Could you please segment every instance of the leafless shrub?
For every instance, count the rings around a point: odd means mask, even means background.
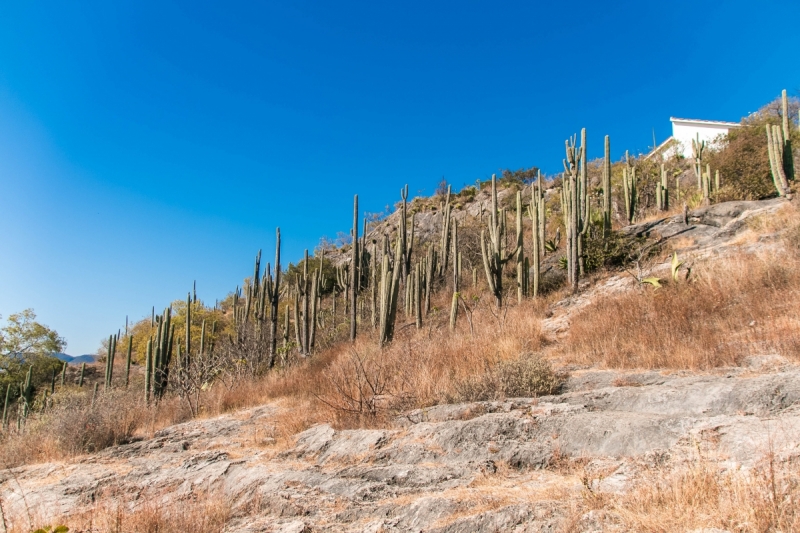
[[[498,399],[508,397],[533,397],[555,393],[560,388],[563,382],[563,377],[556,374],[548,361],[535,354],[525,354],[519,358],[500,362],[493,368],[487,368],[485,373],[472,376],[460,382],[456,382],[454,399],[460,401],[477,401]]]
[[[124,390],[100,393],[92,405],[91,396],[73,389],[54,396],[54,404],[44,412],[31,415],[19,431],[8,431],[0,448],[0,460],[5,467],[37,461],[57,459],[97,451],[128,441],[145,421],[145,409],[138,396]]]

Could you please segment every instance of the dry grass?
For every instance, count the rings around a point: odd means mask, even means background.
[[[518,359],[521,354],[538,352],[543,344],[540,323],[544,310],[543,303],[530,303],[508,308],[499,314],[488,304],[482,302],[471,309],[473,326],[471,330],[463,312],[457,329],[451,332],[444,323],[445,317],[437,315],[430,317],[422,329],[403,327],[393,343],[383,349],[376,348],[376,340],[366,337],[351,345],[341,346],[326,367],[321,368],[314,379],[305,382],[309,394],[335,411],[339,425],[363,424],[382,415],[390,415],[401,410],[428,406],[459,397],[464,383],[472,380],[504,362]]]
[[[13,523],[8,529],[9,533],[23,533],[42,527],[68,526],[70,532],[93,533],[151,533],[222,532],[232,519],[231,504],[224,497],[212,492],[198,492],[190,499],[174,500],[168,499],[168,495],[137,499],[107,491],[97,495],[92,505],[78,512],[65,517],[41,519],[29,516],[27,525]]]
[[[608,497],[603,507],[617,514],[627,530],[649,532],[689,531],[695,528],[714,527],[734,532],[800,531],[800,469],[798,465],[787,462],[776,464],[768,457],[759,467],[749,472],[737,471],[729,473],[710,463],[700,461],[690,467],[669,472],[653,471],[634,488],[621,496]]]
[[[593,303],[574,317],[568,337],[561,349],[571,361],[586,364],[600,363],[612,368],[649,368],[702,369],[739,364],[744,357],[753,354],[776,353],[796,359],[800,353],[800,288],[797,284],[798,260],[793,253],[777,256],[747,256],[696,266],[689,282],[669,283],[657,291],[648,286],[619,296],[603,299]]]
[[[126,442],[132,437],[136,429],[144,425],[147,414],[143,407],[130,392],[122,390],[99,395],[92,406],[91,397],[76,388],[70,388],[53,397],[57,401],[43,413],[30,417],[22,430],[8,429],[0,449],[0,465],[6,468],[27,463],[61,459],[84,453],[96,452],[110,446]]]

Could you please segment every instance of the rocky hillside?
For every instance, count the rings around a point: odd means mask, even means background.
[[[701,371],[616,369],[554,360],[568,377],[557,394],[534,398],[515,398],[447,404],[407,411],[375,429],[335,429],[329,424],[318,424],[286,441],[276,437],[276,423],[292,415],[293,405],[278,401],[215,418],[193,420],[140,436],[133,442],[70,461],[25,466],[0,472],[1,505],[10,531],[25,531],[31,526],[64,522],[77,531],[131,531],[147,521],[177,519],[209,531],[286,532],[337,531],[370,532],[739,531],[767,531],[758,524],[778,524],[787,532],[800,523],[793,503],[800,494],[796,478],[800,456],[800,366],[796,358],[765,351],[742,358],[740,364]],[[744,255],[779,256],[786,245],[782,217],[796,208],[783,199],[758,202],[728,202],[625,228],[627,235],[647,235],[650,242],[666,243],[686,262],[707,267]],[[617,273],[588,279],[579,294],[553,303],[541,324],[547,351],[556,353],[580,311],[604,298],[642,289],[641,277],[670,277],[670,263],[653,261]],[[416,217],[422,231],[436,232],[430,210]]]

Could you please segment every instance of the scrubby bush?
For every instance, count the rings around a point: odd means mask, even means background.
[[[712,171],[719,170],[721,178],[721,188],[718,201],[735,200],[755,200],[775,196],[777,192],[773,184],[769,162],[765,125],[770,124],[781,124],[781,101],[777,99],[741,121],[742,127],[733,128],[723,140],[719,149],[710,151],[705,161],[710,164]],[[800,133],[794,126],[798,111],[798,99],[790,99],[789,115],[792,126],[792,146],[796,148],[793,155],[797,169],[798,153],[797,148],[800,144]]]
[[[563,377],[555,373],[548,361],[535,354],[525,354],[517,359],[499,362],[492,368],[487,368],[485,373],[470,377],[456,384],[456,395],[453,399],[457,401],[479,401],[492,400],[510,397],[534,397],[556,393],[563,383]]]

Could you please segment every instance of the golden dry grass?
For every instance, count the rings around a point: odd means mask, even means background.
[[[68,527],[70,532],[94,533],[179,533],[194,532],[213,533],[222,532],[230,523],[232,516],[231,502],[216,492],[196,492],[191,499],[169,500],[169,494],[137,499],[125,494],[115,494],[112,490],[97,494],[91,505],[67,516],[42,518],[31,516],[18,520],[8,528],[8,533],[25,533],[41,528],[63,526]]]
[[[559,349],[571,361],[582,364],[600,364],[613,368],[648,368],[703,369],[740,364],[743,358],[752,354],[777,353],[795,359],[800,352],[800,287],[796,282],[799,262],[793,253],[779,255],[746,255],[696,266],[688,282],[682,279],[655,290],[649,285],[618,296],[598,300],[574,316],[567,339]]]
[[[692,530],[698,528],[717,528],[734,532],[779,532],[800,531],[800,467],[789,462],[773,463],[769,457],[751,471],[725,471],[715,464],[700,461],[689,467],[666,472],[651,471],[635,488],[622,495],[605,497],[601,508],[613,511],[628,530],[655,533]]]

